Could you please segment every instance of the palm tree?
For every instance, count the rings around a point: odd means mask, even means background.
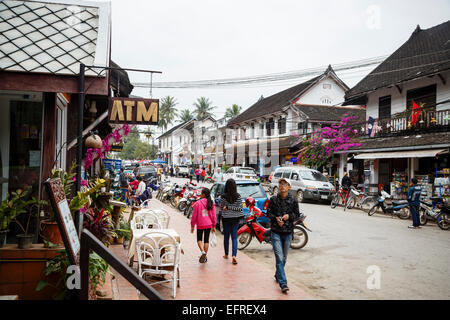
[[[211,116],[211,112],[215,107],[211,107],[212,102],[207,98],[203,97],[197,99],[197,102],[193,103],[196,109],[194,112],[195,116],[196,116],[197,120],[201,120],[209,116]]]
[[[195,117],[193,113],[192,113],[187,109],[183,109],[185,110],[182,110],[180,115],[179,116],[180,120],[177,121],[181,122],[184,122],[192,120]]]
[[[242,107],[236,104],[233,104],[232,107],[230,107],[226,109],[225,118],[230,118],[230,119],[235,117],[241,113]]]
[[[159,127],[163,128],[164,131],[166,131],[168,126],[170,125],[177,116],[177,109],[174,107],[179,103],[177,103],[175,98],[168,96],[161,100],[160,111]]]

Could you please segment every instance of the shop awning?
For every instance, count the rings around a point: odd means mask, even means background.
[[[448,149],[437,149],[433,150],[425,150],[407,151],[387,152],[365,153],[361,153],[355,156],[354,159],[375,159],[398,158],[417,158],[430,157],[434,157],[438,155],[448,153]]]

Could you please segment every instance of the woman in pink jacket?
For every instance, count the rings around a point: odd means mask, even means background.
[[[201,255],[199,261],[201,263],[207,262],[207,254],[209,246],[209,236],[212,228],[212,232],[215,232],[216,220],[215,205],[211,198],[210,194],[210,190],[207,188],[202,188],[201,199],[195,203],[191,219],[191,233],[193,233],[195,225],[197,225],[197,240],[198,246],[201,251]]]

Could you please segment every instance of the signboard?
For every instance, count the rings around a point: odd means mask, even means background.
[[[153,125],[157,125],[159,121],[159,99],[124,98],[120,98],[114,97],[115,98],[110,98],[108,114],[108,121],[112,124],[122,124]]]
[[[120,172],[122,160],[116,159],[108,159],[104,158],[103,161],[104,166],[105,170],[114,172],[115,175],[112,176],[110,175],[111,178],[120,176]]]
[[[68,204],[60,177],[55,179],[48,180],[44,183],[48,193],[53,210],[56,216],[60,232],[70,261],[72,265],[78,264],[79,259],[80,245],[78,235]]]
[[[119,152],[122,151],[123,147],[123,144],[118,144],[120,145],[115,145],[111,146],[111,151]]]

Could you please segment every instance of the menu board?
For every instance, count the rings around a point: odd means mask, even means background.
[[[54,179],[49,179],[44,183],[50,199],[51,204],[56,216],[60,232],[70,261],[72,265],[78,264],[80,248],[80,243],[73,219],[70,210],[60,178],[56,178]]]

